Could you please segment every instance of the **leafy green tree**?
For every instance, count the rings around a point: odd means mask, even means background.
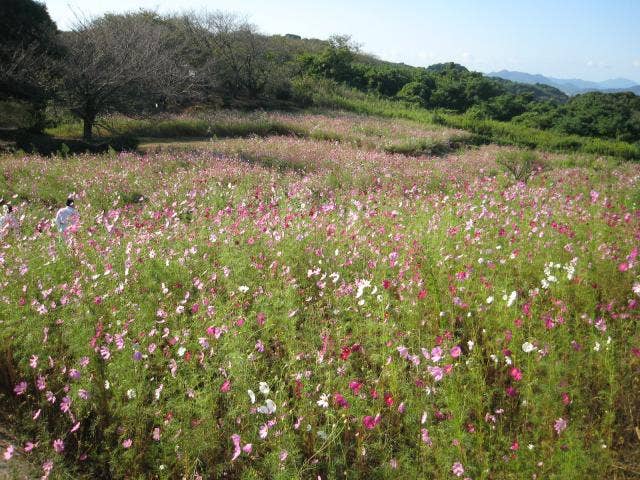
[[[640,140],[640,97],[629,92],[621,93],[611,93],[592,92],[575,96],[564,107],[563,114],[555,123],[554,128],[565,133],[574,133],[579,135],[603,137],[633,142]]]
[[[316,55],[306,55],[301,58],[301,62],[308,73],[323,76],[341,82],[350,83],[353,75],[353,69],[352,65],[355,58],[356,47],[350,41],[350,37],[346,36],[334,36],[329,39],[327,47],[323,51]]]
[[[402,88],[396,95],[398,99],[418,105],[424,108],[428,108],[431,104],[431,98],[436,86],[435,80],[430,75],[423,75],[418,79],[406,84]]]
[[[370,67],[366,72],[365,77],[368,90],[372,91],[384,96],[391,97],[395,95],[407,84],[411,81],[413,76],[409,70],[384,66],[382,67]]]

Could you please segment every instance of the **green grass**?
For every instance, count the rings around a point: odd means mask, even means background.
[[[318,82],[311,99],[315,105],[325,108],[337,108],[362,114],[393,118],[409,119],[425,125],[441,125],[465,130],[474,134],[474,143],[492,143],[539,149],[554,152],[571,152],[590,153],[632,160],[640,160],[640,146],[626,142],[563,134],[551,131],[544,131],[512,123],[492,120],[481,120],[465,115],[429,111],[421,108],[408,106],[400,102],[379,98],[337,85],[330,89],[324,82]]]
[[[265,119],[252,118],[211,121],[194,118],[185,118],[177,119],[173,118],[135,119],[123,117],[111,117],[102,121],[95,129],[95,135],[99,138],[105,138],[128,135],[137,137],[156,138],[174,138],[189,137],[193,138],[214,137],[227,138],[246,137],[250,136],[291,135],[306,136],[309,132],[295,126]],[[75,123],[64,124],[48,129],[47,133],[53,136],[65,138],[79,138],[82,134],[82,125],[79,121]]]

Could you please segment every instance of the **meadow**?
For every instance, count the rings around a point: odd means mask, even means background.
[[[0,462],[27,461],[42,478],[213,479],[348,479],[363,478],[506,479],[637,478],[640,473],[640,258],[640,164],[596,153],[526,152],[512,146],[478,145],[474,134],[423,119],[372,117],[343,112],[193,114],[150,121],[113,118],[102,135],[133,133],[143,139],[138,152],[45,156],[17,153],[0,156],[0,196],[11,201],[22,227],[0,239],[0,405],[15,437]],[[61,236],[51,218],[71,193],[82,216],[80,225]],[[73,138],[81,127],[72,123],[50,133]],[[530,169],[515,179],[513,165]]]

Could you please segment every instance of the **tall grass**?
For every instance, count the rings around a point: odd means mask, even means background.
[[[177,138],[190,137],[194,138],[209,137],[247,137],[253,135],[261,136],[278,135],[296,135],[305,136],[309,133],[302,128],[268,119],[250,116],[245,118],[228,118],[207,120],[198,118],[165,118],[137,119],[122,117],[112,117],[102,120],[95,130],[96,137],[106,137],[127,135],[150,138]],[[47,130],[50,135],[61,137],[76,138],[82,135],[82,126],[80,122],[64,124]]]

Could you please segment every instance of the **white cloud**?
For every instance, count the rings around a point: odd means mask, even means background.
[[[634,67],[640,68],[640,59],[637,59],[632,62],[632,63]]]

